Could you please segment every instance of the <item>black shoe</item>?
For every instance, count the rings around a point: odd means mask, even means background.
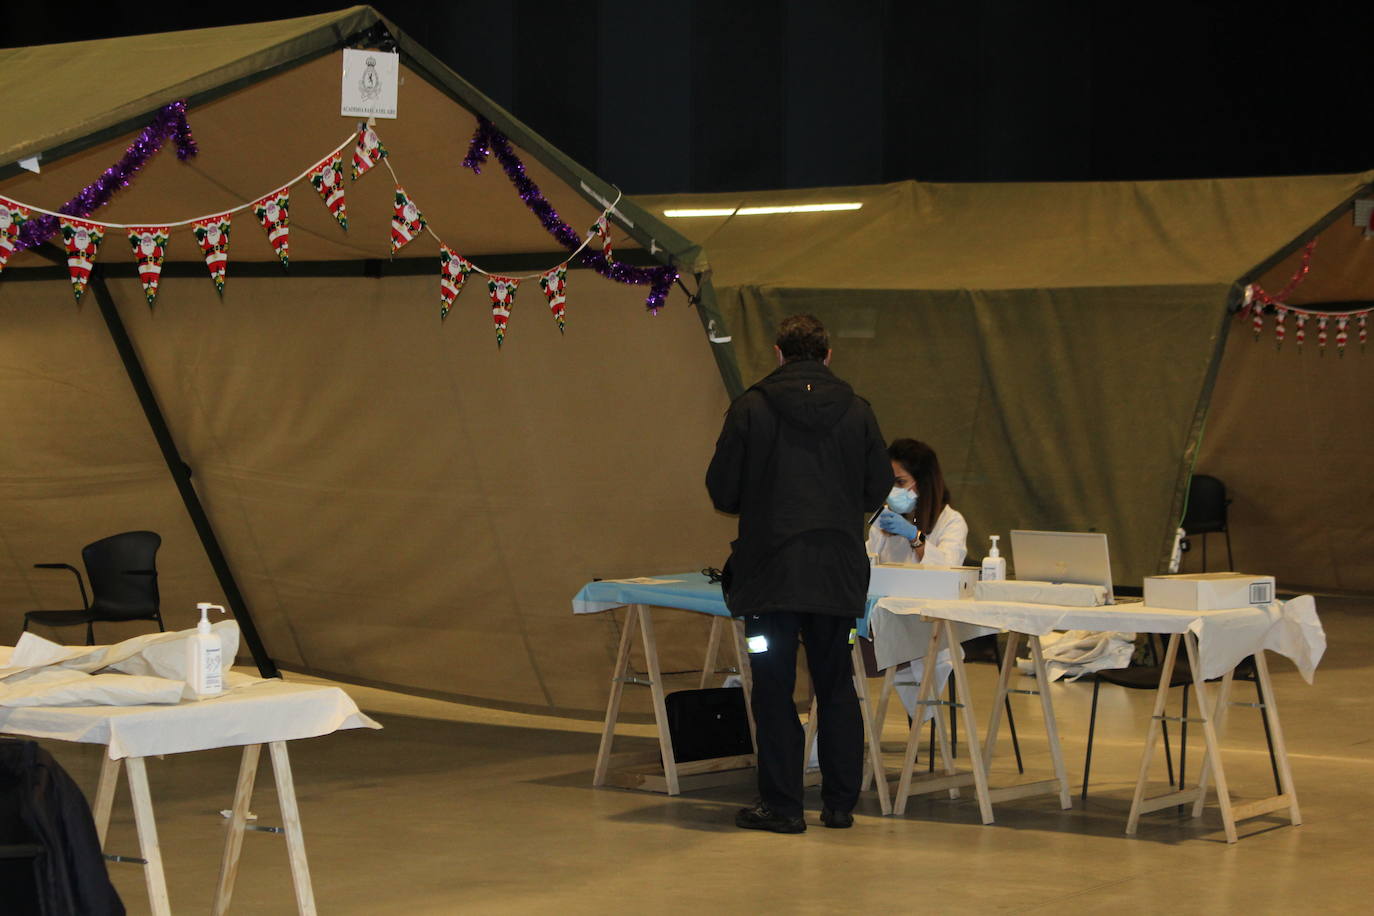
[[[842,812],[834,810],[826,806],[822,810],[821,819],[822,823],[826,828],[845,829],[853,826],[854,820],[852,812],[846,811]]]
[[[735,820],[737,827],[762,830],[786,834],[800,834],[807,830],[804,817],[786,817],[774,813],[761,802],[757,802],[753,806],[741,809],[737,812]]]

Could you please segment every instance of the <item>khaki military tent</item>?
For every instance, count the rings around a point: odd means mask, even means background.
[[[15,254],[0,277],[0,642],[16,639],[25,609],[77,607],[75,582],[34,562],[78,562],[81,545],[117,531],[144,528],[162,533],[161,590],[169,626],[190,626],[196,601],[231,599],[260,635],[261,663],[529,709],[588,712],[602,705],[617,632],[611,615],[574,620],[569,598],[588,579],[720,564],[732,524],[712,511],[700,484],[727,397],[729,346],[709,343],[691,269],[655,317],[645,310],[646,287],[615,282],[574,264],[567,281],[566,333],[561,335],[535,279],[518,288],[503,347],[497,348],[487,287],[475,273],[441,324],[438,243],[424,233],[391,257],[392,176],[380,165],[346,186],[347,232],[308,183],[291,188],[289,269],[284,270],[251,211],[235,214],[222,298],[188,228],[172,230],[156,305],[147,305],[124,230],[107,232],[89,288],[78,306],[57,244]],[[505,135],[560,218],[583,234],[617,191],[551,147],[368,8],[255,25],[0,51],[6,72],[30,74],[23,91],[6,94],[0,163],[41,155],[38,175],[9,164],[0,173],[0,196],[54,211],[109,168],[162,106],[184,98],[199,154],[181,163],[168,142],[93,219],[154,225],[214,213],[272,192],[357,131],[357,119],[340,117],[341,49],[395,40],[402,59],[397,118],[375,126],[401,183],[445,244],[487,270],[523,275],[552,267],[568,256],[522,200],[494,155],[479,175],[461,167],[480,114]],[[614,259],[643,266],[696,263],[696,246],[625,199],[611,217]],[[100,640],[136,634],[139,625],[98,627]]]
[[[667,214],[709,254],[712,285],[747,380],[768,371],[775,323],[790,312],[814,311],[834,333],[834,368],[874,403],[884,434],[928,439],[937,449],[956,502],[971,522],[970,551],[981,557],[988,535],[1030,528],[1107,532],[1116,582],[1130,586],[1165,567],[1194,467],[1230,483],[1237,566],[1277,574],[1281,585],[1374,589],[1374,537],[1362,514],[1374,495],[1368,396],[1374,361],[1352,342],[1345,357],[1317,355],[1310,331],[1305,353],[1253,341],[1249,323],[1232,317],[1250,281],[1278,293],[1298,267],[1300,248],[1320,233],[1309,273],[1290,301],[1374,304],[1374,245],[1350,219],[1351,200],[1367,192],[1374,173],[1314,177],[1121,183],[941,184],[906,182],[882,186],[639,198],[650,213]],[[1210,547],[1211,569],[1225,552],[1218,538]]]
[[[349,227],[345,234],[306,185],[294,186],[288,272],[248,212],[235,218],[224,297],[217,296],[189,232],[173,232],[156,306],[147,307],[126,238],[110,234],[80,306],[53,247],[16,254],[0,276],[0,620],[14,638],[24,609],[72,606],[73,583],[33,562],[76,561],[80,544],[121,529],[154,528],[166,539],[159,565],[168,623],[187,626],[194,601],[229,596],[257,627],[263,663],[509,706],[586,714],[601,706],[617,628],[611,615],[573,620],[567,599],[587,578],[694,568],[722,560],[733,523],[709,511],[700,482],[727,397],[769,369],[772,326],[786,312],[816,311],[835,331],[836,369],[873,400],[888,436],[916,435],[937,445],[978,550],[985,535],[1023,525],[1109,532],[1119,583],[1161,568],[1199,450],[1234,487],[1238,563],[1278,571],[1282,580],[1369,589],[1369,536],[1351,512],[1368,501],[1367,359],[1255,344],[1230,315],[1249,280],[1280,289],[1303,242],[1321,232],[1305,296],[1372,300],[1368,251],[1341,217],[1374,175],[1235,181],[1053,185],[901,185],[622,201],[612,221],[615,250],[626,263],[678,265],[684,277],[656,318],[644,313],[644,291],[577,269],[569,274],[567,334],[560,335],[532,280],[519,289],[504,347],[496,349],[486,290],[472,279],[446,321],[439,323],[437,243],[423,235],[390,257],[391,176],[377,168],[347,187]],[[403,58],[399,118],[377,124],[404,187],[446,243],[489,270],[528,274],[566,258],[493,160],[478,176],[460,167],[479,114],[503,131],[558,214],[580,232],[617,193],[511,117],[366,7],[285,22],[0,52],[10,70],[61,75],[7,96],[0,163],[41,154],[41,173],[0,167],[0,195],[54,210],[102,174],[163,105],[185,97],[200,153],[183,164],[165,148],[94,219],[154,223],[214,213],[272,191],[350,134],[354,120],[339,117],[340,49],[394,38]],[[665,218],[664,209],[858,202],[859,210]],[[699,626],[668,631],[669,667],[691,667]],[[1341,547],[1321,526],[1338,511],[1351,535]]]

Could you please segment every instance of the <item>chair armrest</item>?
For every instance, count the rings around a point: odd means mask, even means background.
[[[62,563],[40,563],[34,564],[34,568],[41,569],[67,569],[76,577],[82,598],[82,603],[83,609],[89,609],[90,605],[83,578],[78,570],[70,564]]]

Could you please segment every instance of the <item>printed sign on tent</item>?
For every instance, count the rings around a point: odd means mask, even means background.
[[[399,79],[399,53],[360,49],[343,49],[341,116],[365,116],[396,119]]]

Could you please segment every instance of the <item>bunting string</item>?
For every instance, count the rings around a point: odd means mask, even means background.
[[[1317,241],[1314,237],[1304,248],[1300,262],[1294,274],[1277,294],[1269,294],[1257,283],[1251,283],[1245,289],[1243,305],[1240,315],[1250,320],[1254,337],[1258,341],[1263,331],[1265,313],[1270,310],[1274,315],[1274,336],[1276,348],[1281,349],[1287,337],[1287,318],[1291,314],[1294,320],[1294,340],[1300,353],[1306,340],[1306,326],[1308,321],[1315,320],[1317,327],[1316,340],[1319,354],[1324,356],[1329,338],[1329,323],[1336,322],[1335,343],[1337,354],[1343,357],[1349,338],[1348,326],[1351,319],[1356,319],[1360,346],[1363,352],[1367,343],[1367,318],[1374,309],[1334,311],[1299,307],[1289,304],[1287,300],[1310,273],[1312,256]]]
[[[609,217],[621,200],[621,192],[599,215],[586,234],[581,236],[560,218],[531,179],[506,138],[482,116],[463,164],[476,172],[494,151],[523,201],[570,254],[551,268],[521,275],[495,275],[462,256],[444,242],[401,183],[389,153],[369,120],[305,170],[268,193],[206,215],[176,220],[120,223],[91,218],[90,213],[106,204],[117,190],[130,186],[136,173],[171,138],[182,161],[197,154],[182,100],[165,106],[126,150],[123,157],[57,211],[0,196],[0,271],[13,253],[42,243],[61,230],[75,297],[81,299],[101,241],[109,230],[119,230],[128,238],[149,306],[154,305],[172,228],[190,227],[218,292],[224,291],[232,216],[251,209],[284,267],[289,267],[290,188],[307,181],[343,230],[348,228],[343,181],[343,152],[352,145],[351,171],[354,181],[382,163],[396,185],[390,238],[392,255],[424,231],[440,244],[441,318],[449,313],[470,272],[487,277],[499,345],[503,342],[516,289],[523,280],[538,280],[561,333],[565,330],[567,269],[576,258],[610,280],[651,287],[645,305],[656,315],[679,271],[672,267],[636,268],[613,260]],[[588,249],[599,238],[598,249]]]
[[[616,197],[607,209],[600,216],[587,235],[560,264],[548,269],[520,275],[498,275],[505,279],[526,280],[540,278],[563,266],[583,252],[598,235],[597,226],[604,225],[608,214],[619,203],[623,192],[618,192]],[[419,222],[410,233],[412,237],[420,231],[426,231],[441,247],[441,251],[453,251],[421,215]],[[388,156],[384,154],[380,161],[390,173],[399,196],[404,195],[403,186]],[[475,272],[488,277],[499,276],[470,261],[466,261],[466,271]],[[393,243],[397,241],[393,222]],[[403,245],[411,239],[406,238],[399,244]],[[609,236],[605,243],[609,251]]]
[[[187,120],[185,99],[167,104],[158,111],[151,122],[126,149],[120,160],[105,170],[99,178],[83,189],[56,212],[32,206],[27,209],[44,214],[45,218],[28,221],[13,244],[14,250],[21,250],[43,244],[58,231],[58,220],[65,216],[84,218],[108,202],[115,192],[130,185],[134,176],[170,137],[175,143],[178,159],[184,161],[197,153],[198,149]]]
[[[375,143],[375,133],[369,128],[364,128],[358,133],[353,133],[331,150],[315,164],[290,180],[278,186],[277,189],[250,201],[246,201],[237,205],[220,209],[212,213],[185,219],[165,221],[141,221],[137,223],[118,223],[89,218],[84,219],[85,223],[107,229],[134,230],[154,226],[164,230],[186,226],[194,227],[208,221],[222,219],[239,212],[255,208],[263,207],[274,198],[286,196],[291,187],[300,182],[309,179],[318,170],[322,172],[329,166],[333,158],[338,155],[351,144],[359,144],[359,148]],[[28,211],[50,217],[54,227],[52,231],[39,238],[40,229],[36,230],[30,228],[43,221],[30,218],[18,225],[18,238],[11,243],[16,251],[39,244],[56,230],[57,220],[69,216],[86,214],[69,214],[64,211],[74,205],[70,202],[58,211],[49,210],[36,205],[0,196],[0,207],[8,207],[11,212],[17,211],[22,212]],[[603,225],[607,215],[620,201],[622,194],[618,193],[615,199],[607,209],[603,211],[587,236],[574,246],[571,255],[559,264],[571,260],[582,252],[598,235],[597,226]],[[377,144],[381,151],[377,158],[388,169],[397,187],[401,188],[401,184],[385,148]],[[416,230],[422,229],[428,232],[441,246],[445,244],[442,239],[422,218]],[[285,243],[273,240],[274,248],[285,262]],[[343,204],[341,199],[337,211],[331,210],[341,222],[342,227],[346,229],[346,216],[339,217],[343,210]],[[355,159],[355,179],[375,165],[376,161],[369,161],[366,167],[359,170]],[[92,210],[104,205],[112,194],[112,190],[104,194],[99,201],[90,207]],[[524,275],[520,275],[519,279],[533,279],[544,275],[549,270],[544,270]],[[471,269],[486,276],[494,275],[475,264],[471,264]],[[282,221],[284,226],[286,207],[281,207]],[[368,134],[371,138],[360,141],[360,133]],[[131,176],[124,180],[122,186],[127,187],[131,180]],[[88,197],[85,191],[72,201]],[[643,281],[625,280],[621,282],[633,283]],[[266,222],[265,214],[258,217]],[[141,160],[136,167],[141,167]],[[329,205],[328,196],[325,204]],[[400,246],[393,249],[393,254]],[[186,136],[189,138],[189,127]]]
[[[648,268],[638,268],[611,260],[607,252],[586,251],[586,241],[580,245],[577,231],[562,220],[527,173],[524,165],[512,148],[508,139],[487,119],[479,115],[477,128],[470,142],[468,154],[461,164],[478,174],[493,153],[522,199],[551,235],[585,264],[604,277],[626,284],[649,285],[650,289],[645,305],[654,315],[663,305],[669,290],[679,277],[678,269],[667,265]],[[614,210],[614,203],[603,212],[603,217]]]
[[[127,224],[103,221],[86,217],[85,222],[108,229],[120,229],[127,230],[149,226],[172,228],[187,226],[240,212],[257,206],[273,194],[281,192],[307,178],[317,166],[313,166],[284,184],[277,186],[277,190],[231,207],[221,209],[209,214],[180,220],[160,222],[145,221]],[[31,204],[7,198],[0,198],[1,201],[52,217],[54,221],[68,215],[86,215],[64,213],[70,202],[57,212]],[[46,240],[47,236],[24,243],[25,238],[38,233],[28,231],[28,226],[40,221],[32,220],[21,230],[20,243],[15,248],[31,247]],[[357,134],[352,134],[325,156],[325,161],[357,140]],[[109,198],[108,194],[96,207],[105,205]],[[129,181],[124,181],[124,186],[128,187]]]

